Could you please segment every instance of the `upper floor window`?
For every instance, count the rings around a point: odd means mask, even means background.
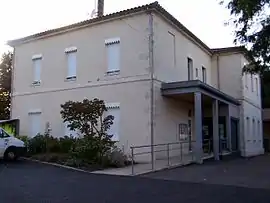
[[[193,60],[191,58],[187,58],[188,73],[188,80],[193,80]]]
[[[261,125],[259,119],[257,122],[257,129],[258,137],[262,136],[261,135]]]
[[[33,83],[31,84],[36,85],[40,85],[41,81],[41,69],[42,55],[35,55],[32,57],[33,65]]]
[[[259,91],[258,82],[258,78],[255,78],[255,89],[257,96],[259,95]]]
[[[75,47],[69,47],[71,48],[67,48],[65,51],[67,59],[67,74],[66,79],[70,80],[75,79],[76,79],[77,75],[77,48]]]
[[[250,118],[248,117],[246,117],[246,137],[249,138],[250,138]]]
[[[196,67],[196,79],[199,79],[198,67],[197,69]]]
[[[169,37],[170,37],[170,41],[168,45],[170,50],[169,50],[171,57],[170,59],[172,64],[172,67],[176,67],[176,42],[175,35],[172,33],[168,31]]]
[[[205,84],[207,81],[207,77],[206,68],[204,67],[202,67],[202,80]]]
[[[254,79],[253,81],[254,77],[253,79],[253,74],[251,74],[251,89],[253,93],[254,91]]]
[[[253,136],[252,134],[253,138],[256,137],[256,125],[255,120],[253,117],[252,123],[252,127],[253,131],[252,129]]]
[[[107,73],[119,73],[120,71],[120,38],[113,38],[115,39],[111,39],[105,40],[105,43],[107,55]]]

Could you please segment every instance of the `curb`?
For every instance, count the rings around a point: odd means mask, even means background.
[[[197,163],[191,162],[190,163],[178,164],[170,166],[169,166],[162,168],[154,170],[150,170],[145,172],[137,173],[134,175],[132,176],[141,176],[154,173],[167,170],[170,169],[175,169],[181,167],[183,167],[195,164]]]
[[[61,168],[63,168],[76,171],[81,172],[87,173],[90,174],[95,174],[93,173],[92,172],[81,169],[80,169],[73,167],[63,165],[55,163],[48,162],[42,161],[37,160],[29,158],[21,157],[21,159],[34,162],[38,163],[43,164],[54,166]]]

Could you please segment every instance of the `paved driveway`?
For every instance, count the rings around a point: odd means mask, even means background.
[[[193,165],[185,167],[168,170],[145,175],[145,177],[149,177],[157,179],[169,180],[200,183],[209,184],[230,185],[243,187],[254,188],[259,188],[270,189],[270,155],[265,155],[247,159],[241,159],[241,158],[225,160],[219,162],[213,161],[209,161],[201,165]]]
[[[176,202],[201,203],[228,203],[269,202],[270,196],[269,190],[263,189],[249,188],[197,183],[191,183],[179,181],[170,181],[166,180],[141,177],[126,177],[102,175],[90,174],[64,169],[46,165],[23,161],[6,164],[0,162],[0,202],[7,203],[32,203],[47,202],[54,203],[71,202],[78,203],[91,202],[98,203],[102,202],[111,203],[148,203],[152,202],[159,203],[172,203]]]

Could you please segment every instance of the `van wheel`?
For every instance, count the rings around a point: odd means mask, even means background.
[[[4,159],[6,160],[13,161],[17,159],[16,149],[12,147],[13,148],[8,148],[5,153],[4,155]]]

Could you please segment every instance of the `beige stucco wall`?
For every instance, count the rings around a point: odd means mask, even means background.
[[[45,123],[50,122],[53,136],[59,137],[64,135],[64,126],[60,114],[60,104],[70,100],[78,101],[87,98],[91,99],[95,97],[102,99],[107,103],[120,103],[120,130],[119,134],[120,138],[119,146],[129,152],[129,145],[137,145],[150,144],[150,137],[149,118],[150,105],[149,96],[150,94],[148,48],[148,14],[141,14],[120,20],[116,20],[90,26],[80,29],[26,43],[15,47],[14,75],[12,105],[12,117],[21,119],[20,134],[24,135],[28,135],[30,131],[29,127],[30,122],[28,113],[33,110],[41,110],[41,129],[45,129]],[[114,76],[106,75],[107,67],[105,40],[120,37],[120,73]],[[77,77],[76,81],[66,81],[67,71],[67,59],[65,53],[65,49],[73,46],[77,48]],[[41,81],[41,85],[36,87],[32,87],[33,77],[33,71],[32,56],[38,54],[42,54]]]
[[[263,153],[263,132],[262,113],[261,109],[246,101],[242,101],[243,109],[243,129],[244,135],[241,139],[242,145],[244,148],[246,156],[250,156],[259,154]],[[246,118],[249,117],[249,122],[250,122],[249,126],[248,126]],[[255,121],[255,128],[254,130],[253,122],[253,118]],[[260,125],[258,130],[258,121]]]
[[[81,101],[85,98],[92,99],[95,97],[102,99],[107,103],[120,103],[120,116],[119,135],[120,141],[119,145],[122,149],[123,145],[126,152],[129,152],[130,145],[141,145],[150,144],[149,111],[149,88],[150,84],[147,79],[142,79],[138,81],[122,82],[119,81],[113,85],[108,83],[102,86],[92,86],[70,90],[44,93],[34,94],[35,95],[19,96],[15,97],[13,109],[13,118],[20,118],[20,134],[25,135],[29,134],[30,122],[28,113],[32,110],[41,109],[41,129],[45,129],[46,122],[50,122],[52,130],[52,135],[57,137],[64,136],[64,125],[60,115],[60,105],[69,100]]]
[[[219,66],[219,86],[221,91],[233,97],[238,99],[242,93],[241,84],[242,86],[241,60],[241,56],[242,55],[234,53],[236,54],[225,54],[219,55],[219,60],[218,58],[217,60],[217,56],[213,56],[212,66],[213,72],[212,78],[213,84],[214,87],[218,88],[217,82],[218,82],[217,62],[218,59]]]
[[[14,94],[31,93],[43,91],[49,91],[62,88],[70,88],[95,82],[105,80],[109,80],[113,77],[106,75],[107,67],[105,40],[107,39],[119,37],[121,41],[120,44],[120,74],[117,78],[123,78],[133,76],[148,74],[148,68],[149,64],[148,59],[148,14],[142,14],[120,20],[116,20],[87,27],[78,30],[72,31],[23,44],[15,47],[15,59],[14,90]],[[65,53],[65,49],[73,46],[77,47],[77,82],[66,82],[67,70],[67,59]],[[31,85],[33,81],[33,71],[32,56],[36,54],[42,54],[41,81],[41,86],[33,88]]]
[[[190,119],[192,128],[191,133],[194,141],[194,107],[193,103],[186,102],[178,98],[163,97],[160,93],[161,82],[155,81],[155,89],[154,93],[155,97],[154,102],[154,124],[155,144],[160,144],[177,142],[184,141],[179,139],[179,124],[188,124],[188,120]],[[180,156],[180,144],[170,145],[170,156]],[[166,146],[162,146],[160,147],[156,147],[156,150],[165,150],[164,152],[156,153],[156,158],[162,158],[167,156]],[[184,144],[182,149],[186,154],[188,151],[188,144]],[[188,113],[190,109],[192,113],[191,117],[189,117]]]
[[[187,58],[190,57],[193,61],[193,78],[196,79],[195,76],[196,72],[195,69],[198,68],[198,72],[199,78],[197,79],[202,79],[202,66],[206,67],[207,73],[207,83],[211,85],[211,57],[206,51],[189,39],[184,35],[177,29],[158,15],[154,15],[154,61],[155,75],[157,79],[165,82],[182,81],[187,81],[188,77]],[[174,51],[169,32],[175,35],[175,54],[176,64],[174,65],[173,55]]]
[[[260,78],[258,74],[253,74],[253,90],[252,92],[251,78],[251,74],[247,73],[246,72],[243,76],[242,82],[243,90],[243,98],[246,100],[259,108],[261,108],[261,82]],[[241,67],[244,67],[245,64],[248,64],[248,61],[242,54],[241,59]],[[256,86],[255,79],[257,79],[258,83],[258,91],[256,91]]]

